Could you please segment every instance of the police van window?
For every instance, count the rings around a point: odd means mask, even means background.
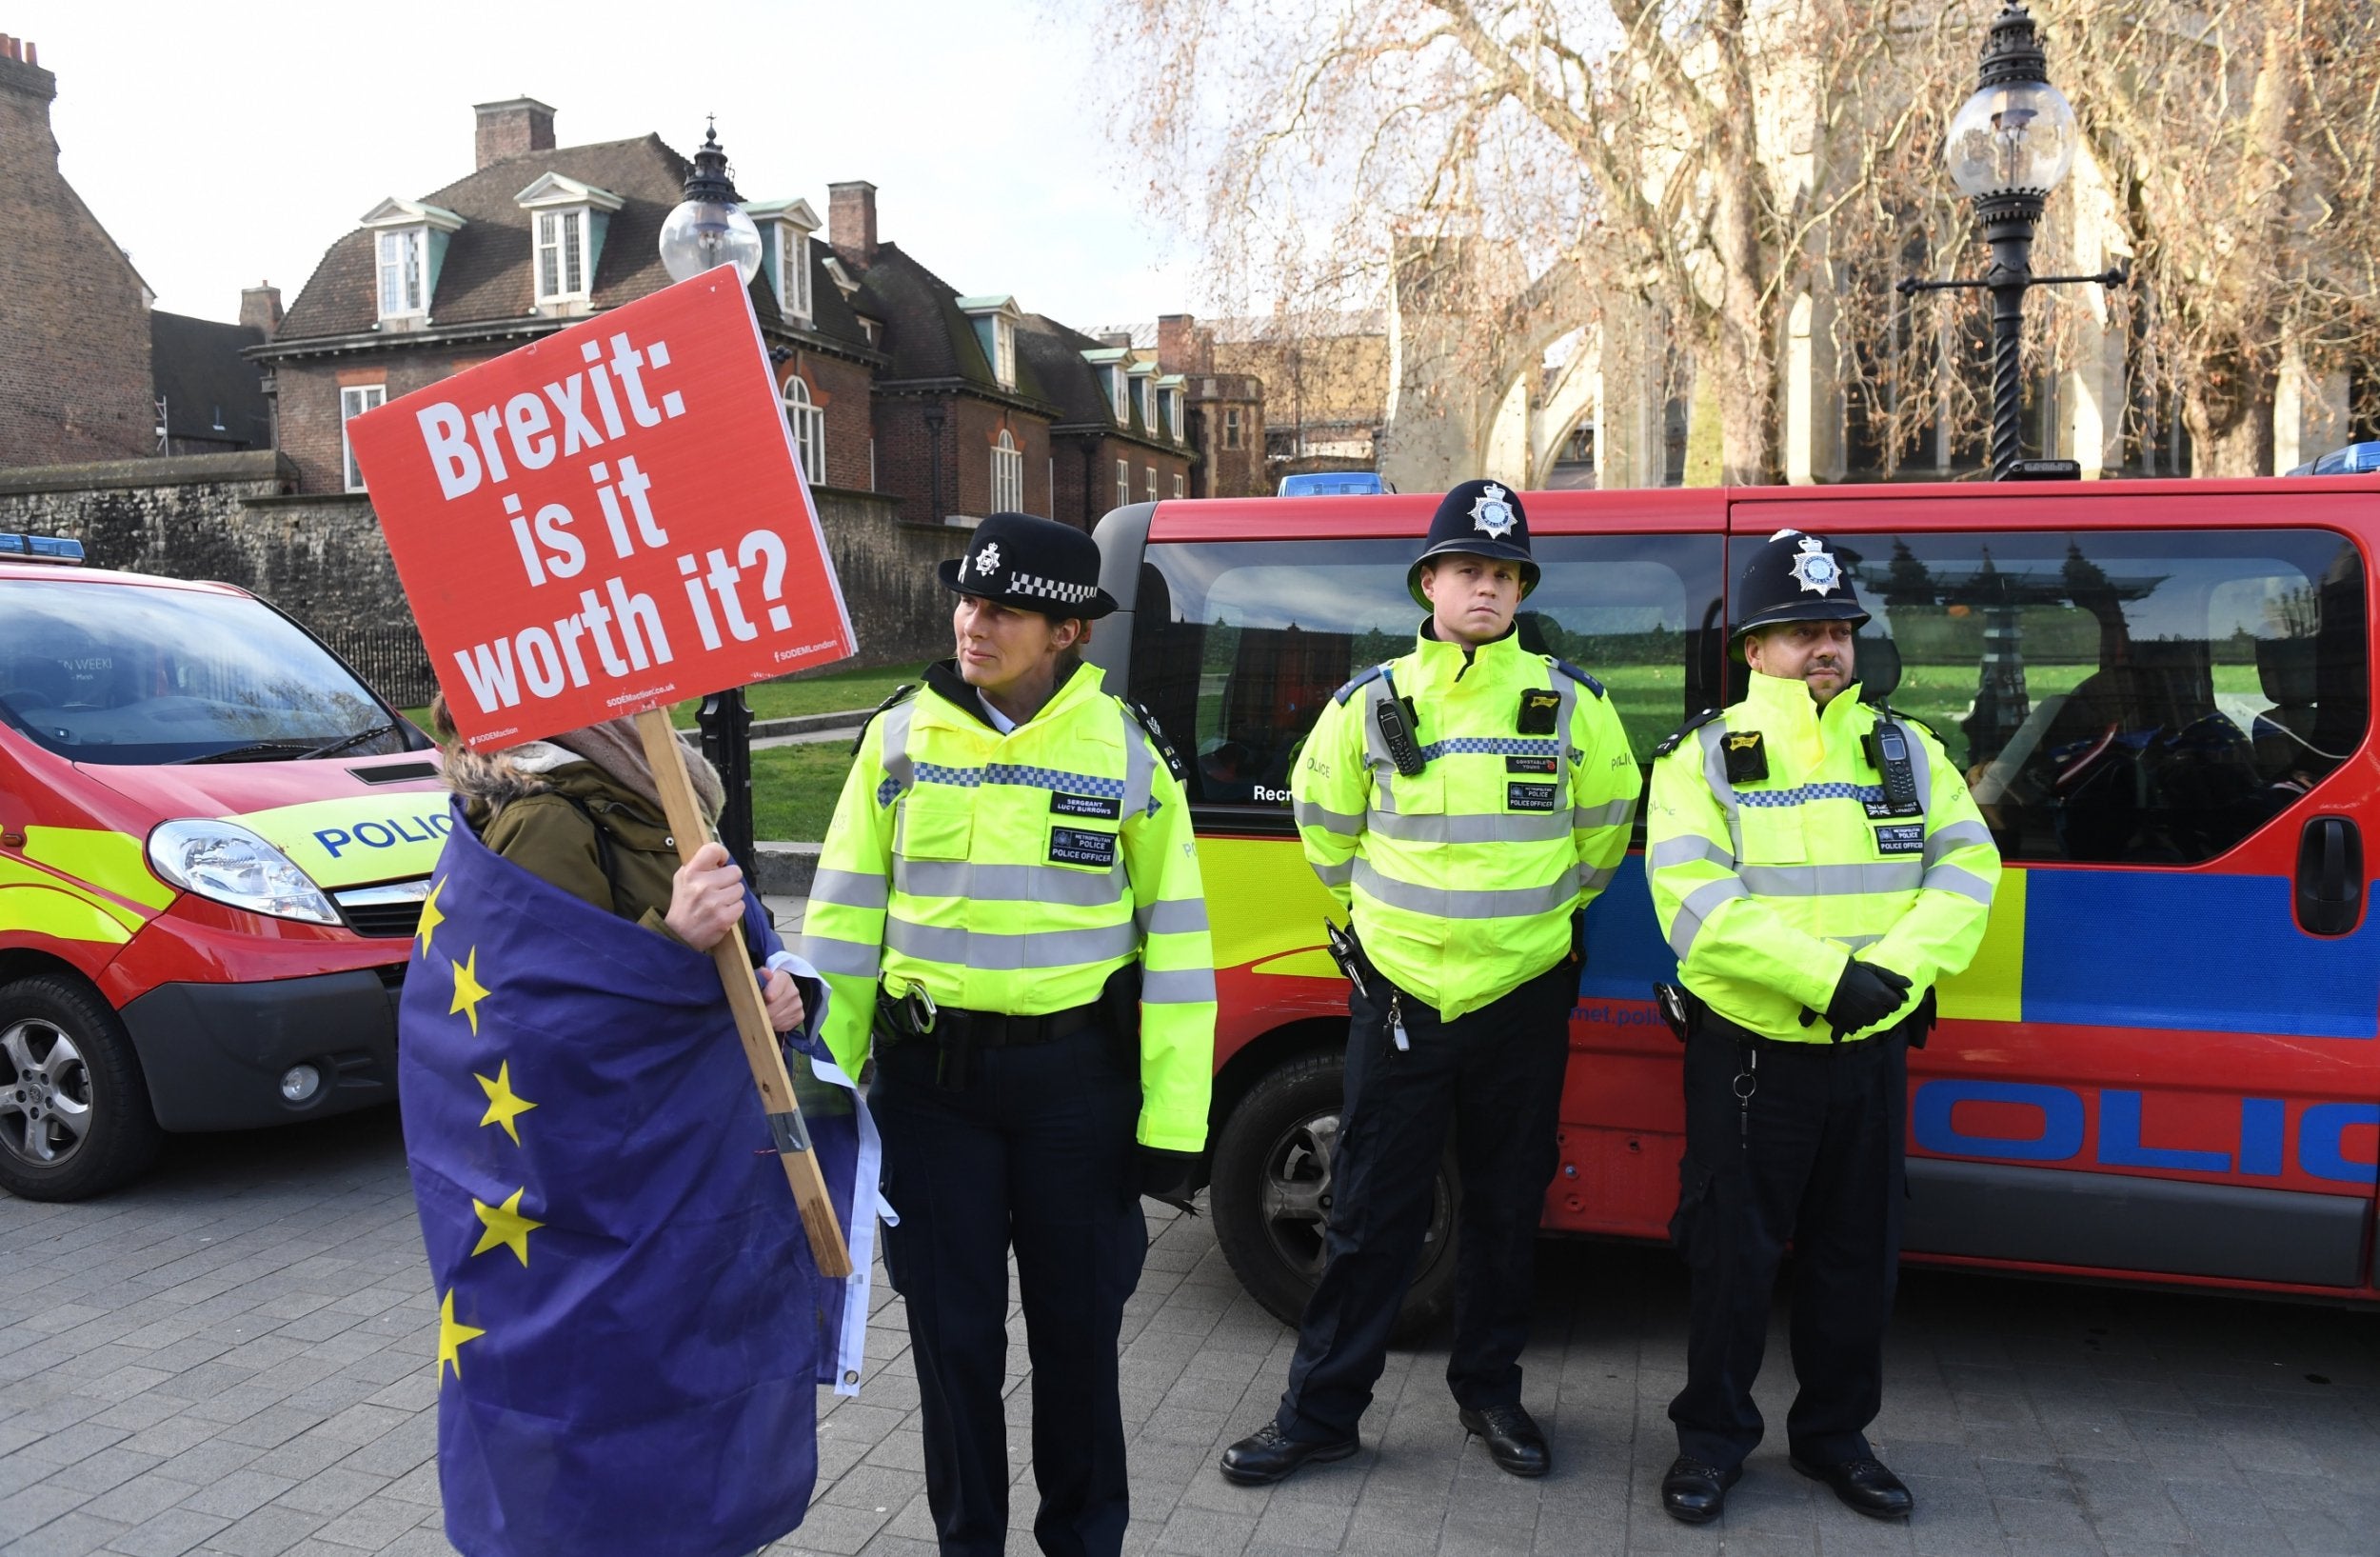
[[[1409,597],[1404,580],[1417,546],[1412,540],[1162,543],[1147,549],[1136,609],[1131,665],[1132,695],[1151,708],[1183,751],[1193,803],[1285,810],[1293,753],[1335,690],[1359,670],[1409,651],[1425,611]],[[1724,563],[1717,536],[1539,537],[1535,544],[1543,580],[1521,606],[1517,628],[1525,646],[1576,663],[1602,682],[1615,701],[1640,764],[1690,709],[1707,705],[1718,651],[1711,632]]]
[[[288,620],[254,599],[183,589],[19,579],[0,582],[0,719],[50,751],[86,764],[142,765],[194,760],[281,761],[394,723],[398,728],[337,748],[341,757],[406,750],[411,740],[404,726],[333,657]]]
[[[2364,738],[2370,702],[2365,568],[2355,548],[2337,533],[2317,530],[2187,531],[1864,536],[1843,549],[1876,617],[1862,635],[1860,668],[1871,702],[1880,695],[1932,726],[1966,777],[2007,859],[2184,865],[2215,859],[2305,795],[2351,755]]]

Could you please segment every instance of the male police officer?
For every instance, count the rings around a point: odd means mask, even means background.
[[[1526,1341],[1535,1232],[1557,1159],[1557,1110],[1577,980],[1574,920],[1606,885],[1625,848],[1641,778],[1605,690],[1582,670],[1520,647],[1514,614],[1538,580],[1518,499],[1494,482],[1471,481],[1446,494],[1407,581],[1415,602],[1430,609],[1414,651],[1342,687],[1303,747],[1291,784],[1307,858],[1352,917],[1361,949],[1347,951],[1351,1022],[1325,1271],[1306,1311],[1286,1391],[1274,1420],[1223,1453],[1221,1472],[1236,1483],[1275,1483],[1305,1463],[1350,1456],[1422,1244],[1448,1126],[1455,1126],[1461,1182],[1455,1344],[1447,1373],[1464,1428],[1483,1436],[1497,1466],[1517,1476],[1545,1473],[1546,1441],[1522,1406],[1518,1355]]]
[[[1664,1507],[1688,1524],[1716,1518],[1764,1427],[1753,1398],[1780,1255],[1789,1239],[1798,1254],[1790,1342],[1800,1390],[1786,1421],[1791,1463],[1862,1514],[1905,1517],[1914,1505],[1907,1487],[1876,1460],[1863,1431],[1880,1407],[1883,1331],[1894,1287],[1904,1184],[1905,1049],[1932,1025],[1934,983],[1965,968],[1980,944],[2000,866],[1963,778],[1926,728],[1860,702],[1853,633],[1868,618],[1841,564],[1821,539],[1786,529],[1757,551],[1738,581],[1735,633],[1750,672],[1743,701],[1692,722],[1660,747],[1652,778],[1647,844],[1653,900],[1685,984],[1687,1142],[1673,1233],[1692,1270],[1687,1384],[1670,1407],[1681,1451],[1663,1480]]]
[[[1014,1432],[1005,1416],[1009,1249],[1013,1244],[1033,1374],[1032,1461],[1041,1496],[1034,1535],[1048,1557],[1117,1557],[1130,1515],[1116,1354],[1121,1320],[1145,1257],[1144,1192],[1180,1205],[1206,1131],[1216,1008],[1208,927],[1189,817],[1162,739],[1108,693],[1076,650],[1115,602],[1098,587],[1101,555],[1089,535],[1043,518],[988,515],[941,578],[954,593],[955,657],[928,669],[924,692],[888,707],[865,730],[826,839],[810,898],[803,948],[835,990],[824,1037],[852,1075],[880,1039],[871,1100],[883,1137],[886,1198],[902,1218],[886,1235],[885,1267],[905,1301],[919,1379],[928,1501],[944,1557],[998,1557],[1006,1543]]]

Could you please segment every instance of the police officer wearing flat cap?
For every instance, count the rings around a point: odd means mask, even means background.
[[[1684,986],[1663,990],[1665,1008],[1683,1030],[1686,1146],[1673,1234],[1691,1270],[1687,1382],[1669,1407],[1680,1448],[1661,1486],[1666,1511],[1690,1524],[1716,1518],[1765,1426],[1753,1398],[1781,1256],[1789,1241],[1796,1253],[1790,1336],[1798,1391],[1785,1423],[1790,1463],[1863,1515],[1905,1518],[1914,1500],[1864,1436],[1881,1403],[1883,1333],[1894,1288],[1904,1190],[1905,1053],[1932,1026],[1934,983],[1966,968],[1980,944],[2001,863],[1965,782],[1927,727],[1861,700],[1854,632],[1869,619],[1841,556],[1821,538],[1785,529],[1755,551],[1737,583],[1734,632],[1746,670],[1743,700],[1692,721],[1658,749],[1649,793],[1647,857],[1654,904]]]
[[[990,1557],[1006,1549],[1012,1435],[1004,1417],[1009,1250],[1014,1248],[1032,1371],[1031,1455],[1041,1498],[1034,1535],[1049,1557],[1115,1557],[1128,1524],[1128,1487],[1118,1386],[1119,1327],[1146,1254],[1143,1192],[1181,1204],[1205,1138],[1216,1008],[1210,941],[1189,816],[1169,749],[1152,723],[1101,689],[1099,672],[1078,658],[1094,620],[1113,610],[1091,537],[1050,520],[1002,512],[987,517],[940,576],[954,594],[955,657],[930,667],[922,693],[898,693],[865,729],[826,839],[806,912],[804,952],[835,990],[824,1038],[851,1074],[874,1053],[873,1109],[883,1135],[885,1200],[901,1219],[884,1236],[888,1275],[904,1298],[920,1385],[927,1493],[942,1553]]]
[[[1577,921],[1624,854],[1641,779],[1612,701],[1587,672],[1520,647],[1515,613],[1539,580],[1519,499],[1497,482],[1471,481],[1445,495],[1407,583],[1427,611],[1413,651],[1341,687],[1302,747],[1291,778],[1294,811],[1308,860],[1352,919],[1356,944],[1339,949],[1351,977],[1349,1039],[1323,1274],[1304,1314],[1286,1388],[1273,1420],[1224,1452],[1221,1472],[1236,1483],[1275,1483],[1306,1463],[1350,1456],[1427,1229],[1437,1172],[1451,1127],[1460,1169],[1455,1339],[1447,1375],[1463,1428],[1483,1438],[1496,1464],[1516,1476],[1541,1476],[1549,1467],[1546,1440],[1523,1405],[1518,1358],[1527,1339],[1535,1237],[1557,1154],[1557,1116],[1577,983]]]

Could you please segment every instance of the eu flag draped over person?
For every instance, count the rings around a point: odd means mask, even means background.
[[[487,850],[458,809],[425,908],[400,1008],[400,1090],[408,1160],[437,1293],[440,1468],[448,1539],[468,1557],[739,1557],[799,1527],[816,1478],[816,1385],[857,1392],[875,1213],[876,1144],[863,1106],[814,1037],[795,1036],[797,1092],[858,1273],[840,1281],[817,1273],[711,958],[640,925],[591,906]],[[754,948],[788,963],[764,910],[747,893],[744,934]],[[809,1032],[823,1014],[823,983],[798,965],[811,1007]]]

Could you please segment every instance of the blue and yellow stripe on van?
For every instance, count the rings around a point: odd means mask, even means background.
[[[2380,937],[2370,918],[2350,935],[2328,938],[2305,934],[2292,921],[2291,883],[2284,877],[2111,868],[2012,868],[2003,872],[1984,942],[1969,969],[1940,985],[1941,1015],[1951,1019],[2370,1040],[2380,1035]],[[1650,984],[1675,979],[1676,964],[1658,932],[1639,856],[1633,856],[1590,913],[1590,964],[1580,988],[1583,999],[1645,1000]]]

